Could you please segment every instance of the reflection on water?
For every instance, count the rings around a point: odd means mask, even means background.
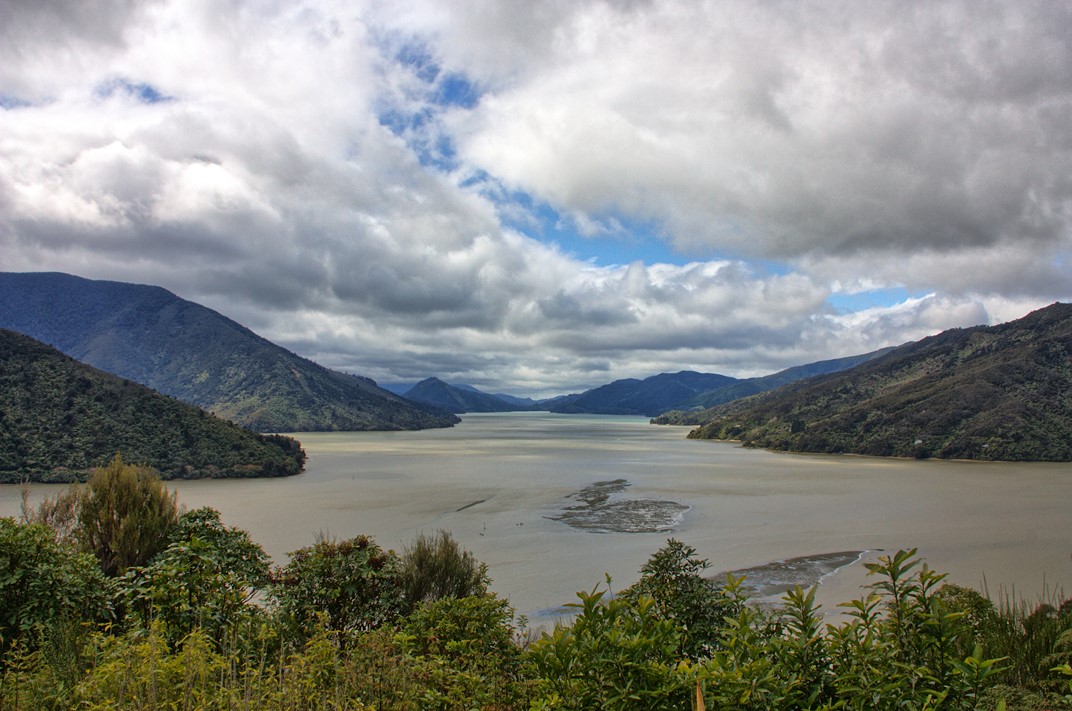
[[[181,503],[189,507],[212,505],[221,511],[226,522],[247,529],[277,561],[323,532],[342,538],[364,533],[397,550],[421,531],[447,530],[489,566],[495,589],[539,622],[538,611],[573,601],[575,591],[599,585],[609,572],[616,590],[632,583],[647,557],[673,535],[691,545],[718,570],[738,570],[830,551],[873,551],[917,547],[933,568],[949,573],[953,581],[978,587],[985,578],[993,594],[1001,587],[1026,596],[1072,580],[1072,469],[1069,465],[942,462],[774,454],[717,442],[684,440],[686,429],[650,426],[641,418],[514,413],[465,416],[457,428],[416,432],[298,434],[309,456],[306,473],[286,479],[174,482]],[[598,534],[551,519],[579,501],[566,499],[596,483],[625,479],[630,488],[606,499],[671,503],[682,516],[671,531]],[[863,565],[853,564],[824,579],[819,598],[826,606],[855,597],[865,581]],[[0,487],[0,515],[19,513],[18,487]],[[38,485],[33,492],[37,498],[56,489]]]

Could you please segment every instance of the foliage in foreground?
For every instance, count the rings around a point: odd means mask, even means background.
[[[708,563],[680,541],[671,540],[644,564],[639,581],[616,596],[600,589],[579,593],[574,618],[532,641],[507,602],[487,591],[485,571],[445,533],[421,538],[398,555],[364,536],[344,541],[319,540],[271,572],[264,552],[245,532],[225,526],[212,508],[184,514],[162,534],[152,559],[106,577],[100,560],[76,549],[81,519],[66,539],[44,524],[0,519],[0,635],[0,708],[25,709],[546,709],[769,709],[964,709],[1049,708],[1072,707],[1072,604],[1058,599],[1039,607],[993,602],[972,590],[948,585],[910,550],[897,552],[870,566],[875,581],[862,598],[845,604],[846,621],[827,625],[815,605],[815,590],[791,590],[773,611],[750,606],[738,578],[717,585],[702,575]],[[472,587],[444,586],[444,570],[452,570]],[[411,600],[407,590],[437,591]]]

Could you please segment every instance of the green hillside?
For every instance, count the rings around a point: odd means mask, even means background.
[[[693,438],[740,440],[747,445],[784,451],[1021,461],[1072,461],[1072,304],[1054,304],[1016,321],[996,326],[955,329],[895,349],[889,353],[844,372],[813,378],[705,411],[705,424],[688,435]]]
[[[23,333],[55,347],[79,361],[142,384],[260,432],[356,430],[405,430],[452,426],[459,418],[412,402],[380,388],[370,379],[330,370],[270,342],[222,315],[158,287],[86,279],[59,273],[0,273],[0,327]]]
[[[732,381],[724,386],[703,393],[684,404],[689,409],[677,409],[665,412],[652,420],[652,424],[685,425],[702,425],[711,417],[706,410],[722,404],[774,389],[778,387],[810,377],[845,370],[889,352],[892,348],[887,348],[864,354],[816,362],[786,369],[770,375]]]
[[[662,373],[643,379],[623,379],[574,395],[565,396],[549,404],[550,412],[570,414],[587,413],[600,414],[656,416],[670,409],[682,407],[700,395],[732,384],[739,381],[731,377],[717,374],[682,371],[675,373]]]
[[[516,404],[505,401],[495,396],[480,391],[470,386],[453,386],[435,377],[420,381],[404,394],[406,398],[454,413],[487,412],[506,412],[527,409]]]
[[[207,414],[197,408],[83,364],[22,334],[0,329],[0,483],[31,481],[70,481],[84,477],[90,468],[105,464],[118,452],[129,462],[153,466],[166,478],[203,478],[285,476],[300,473],[306,456],[297,441],[280,435],[260,435]]]

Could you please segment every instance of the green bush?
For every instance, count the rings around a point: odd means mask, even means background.
[[[458,598],[482,595],[487,592],[489,581],[486,565],[476,560],[472,553],[461,548],[448,531],[440,530],[434,537],[421,532],[411,544],[404,548],[401,558],[401,571],[407,601],[414,608],[425,602],[451,597]]]
[[[58,542],[53,530],[41,524],[21,524],[10,518],[0,518],[0,653],[5,653],[16,641],[35,649],[42,640],[56,637],[70,621],[101,621],[109,615],[106,581],[93,558]]]
[[[625,600],[635,601],[642,597],[650,597],[654,603],[654,613],[661,619],[673,621],[681,638],[679,654],[693,660],[709,656],[714,651],[718,636],[727,616],[733,614],[735,606],[727,597],[720,586],[702,574],[711,564],[705,559],[698,559],[694,548],[674,539],[669,539],[666,545],[652,555],[641,569],[641,578],[619,595]]]
[[[130,623],[147,629],[154,620],[161,620],[173,643],[198,628],[217,641],[221,640],[231,627],[262,615],[261,608],[250,603],[255,593],[267,584],[269,573],[268,557],[261,547],[253,542],[244,530],[223,526],[218,511],[205,507],[183,514],[169,534],[167,547],[153,558],[149,565],[130,569],[119,580],[119,596]]]
[[[594,590],[590,593],[578,593],[581,602],[570,604],[579,612],[572,624],[559,626],[532,644],[525,656],[536,684],[539,708],[570,709],[659,709],[687,707],[691,679],[686,666],[677,663],[681,637],[673,621],[659,618],[654,601],[650,598],[641,596],[631,601],[619,599],[604,600],[605,592]]]
[[[130,567],[144,565],[164,547],[169,530],[179,517],[176,495],[165,488],[156,472],[149,468],[125,464],[118,453],[107,466],[97,470],[84,486],[78,489],[76,539],[84,549],[96,556],[105,574],[112,577],[123,574]]]
[[[322,623],[330,630],[346,636],[375,629],[400,618],[406,607],[399,558],[391,551],[384,551],[369,537],[359,536],[352,539],[337,542],[322,538],[313,545],[291,553],[288,564],[273,571],[268,591],[269,597],[292,630],[302,636],[307,636]]]

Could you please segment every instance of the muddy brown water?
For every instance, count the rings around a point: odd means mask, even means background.
[[[209,505],[220,510],[226,523],[246,529],[278,562],[322,532],[341,538],[364,533],[396,551],[419,532],[446,529],[489,566],[495,590],[536,623],[550,622],[556,608],[611,577],[613,590],[629,585],[647,558],[671,536],[687,542],[712,563],[712,572],[752,569],[755,579],[809,583],[822,579],[819,596],[826,610],[859,595],[867,581],[863,564],[886,551],[915,547],[932,567],[947,573],[954,582],[1031,599],[1072,583],[1072,465],[917,461],[838,456],[800,456],[745,449],[731,443],[685,440],[686,429],[651,426],[642,418],[512,413],[463,416],[463,423],[452,429],[393,433],[302,433],[297,435],[309,455],[306,473],[286,479],[171,482],[185,507]],[[19,509],[19,487],[0,486],[0,515],[16,515]],[[38,485],[31,490],[35,502],[58,488]],[[597,507],[591,519],[582,515],[589,504]],[[649,525],[651,532],[627,532]]]

